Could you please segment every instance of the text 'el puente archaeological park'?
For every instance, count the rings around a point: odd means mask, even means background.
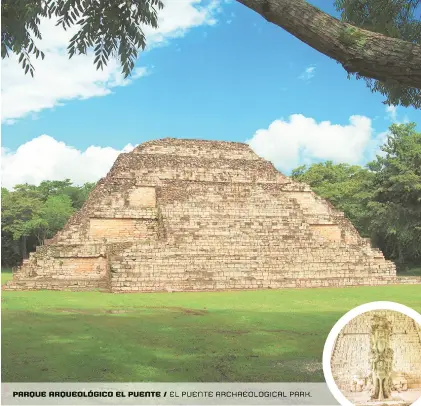
[[[395,265],[385,259],[380,251],[371,247],[369,240],[362,238],[346,217],[323,199],[315,195],[307,185],[298,183],[278,172],[272,164],[256,155],[246,143],[173,139],[162,139],[141,144],[131,152],[120,154],[107,176],[99,181],[81,210],[73,215],[62,230],[31,254],[4,288],[10,290],[45,289],[102,290],[112,292],[201,291],[216,290],[354,286],[421,282],[419,277],[397,277]]]

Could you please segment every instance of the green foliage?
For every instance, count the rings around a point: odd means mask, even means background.
[[[292,171],[292,177],[298,181],[309,184],[317,194],[327,199],[337,208],[345,213],[362,235],[368,237],[369,233],[368,225],[369,217],[365,205],[371,194],[367,186],[372,176],[369,170],[357,165],[339,164],[334,164],[330,161],[323,163],[314,164],[309,167],[302,166]]]
[[[5,192],[2,189],[2,231],[9,232],[12,236],[14,240],[18,240],[24,236],[29,236],[31,232],[31,222],[33,218],[39,215],[42,205],[42,201],[36,191],[26,187],[26,185],[18,185],[14,192]]]
[[[421,264],[421,133],[415,131],[415,123],[392,125],[386,142],[381,148],[381,154],[365,168],[356,165],[336,164],[330,162],[314,164],[309,167],[302,166],[292,171],[292,177],[301,182],[308,183],[316,193],[327,199],[337,208],[345,213],[362,235],[371,237],[373,244],[381,248],[387,257],[397,261],[398,265],[402,267],[408,264]]]
[[[28,227],[32,234],[36,236],[39,245],[41,245],[46,238],[51,238],[59,230],[63,228],[68,219],[74,211],[70,197],[66,195],[50,195],[42,205],[40,209],[32,218],[28,223]]]
[[[341,13],[342,20],[355,26],[368,30],[380,33],[387,36],[400,39],[415,44],[421,44],[421,21],[416,13],[420,11],[416,9],[421,5],[421,0],[335,0],[336,9]],[[355,78],[365,80],[368,87],[374,92],[378,92],[386,97],[385,104],[392,105],[413,106],[416,108],[421,108],[421,89],[397,85],[396,83],[379,81],[356,74]],[[350,36],[350,41],[355,38]]]
[[[126,78],[133,68],[138,55],[138,49],[145,49],[146,43],[142,28],[146,26],[157,27],[157,10],[164,8],[161,0],[124,0],[120,1],[90,0],[4,0],[1,5],[2,17],[2,45],[1,50],[2,58],[8,57],[10,52],[19,55],[19,61],[26,73],[34,74],[34,69],[30,61],[30,53],[44,60],[44,54],[35,44],[33,36],[37,39],[42,39],[38,27],[42,17],[53,18],[57,19],[57,24],[65,30],[74,27],[78,27],[76,34],[71,38],[68,48],[69,59],[76,54],[86,54],[88,49],[93,47],[95,55],[94,63],[98,69],[103,69],[111,56],[116,56],[121,64],[123,73]]]
[[[2,264],[6,266],[13,266],[19,263],[26,254],[27,249],[32,250],[37,245],[42,245],[45,239],[53,237],[57,231],[61,229],[74,211],[80,209],[95,185],[94,183],[87,183],[82,186],[74,186],[69,179],[62,181],[44,181],[38,186],[26,184],[16,185],[12,192],[2,187]]]
[[[382,149],[383,154],[378,156],[375,160],[367,165],[375,173],[372,181],[373,199],[368,205],[373,217],[371,228],[374,238],[380,241],[385,248],[386,253],[390,256],[397,259],[399,263],[412,262],[417,262],[421,260],[421,134],[415,131],[415,123],[398,125],[394,124],[390,127],[390,133],[386,142]]]
[[[74,212],[74,211],[70,197],[65,195],[58,195],[56,196],[50,196],[44,204],[41,211],[42,217],[46,222],[47,226],[47,238],[51,238],[57,230],[59,230],[63,228],[67,220]]]
[[[90,192],[96,184],[94,183],[86,183],[82,186],[73,186],[71,179],[67,179],[63,181],[45,181],[41,182],[37,189],[41,193],[43,201],[47,199],[51,196],[64,195],[68,196],[70,198],[71,204],[74,209],[80,209],[87,198]]]
[[[364,47],[365,43],[366,43],[367,37],[363,32],[363,31],[357,28],[358,27],[349,26],[342,32],[340,37],[341,41],[349,46],[357,46],[361,48]]]

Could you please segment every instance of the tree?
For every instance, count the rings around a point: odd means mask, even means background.
[[[26,184],[15,185],[13,192],[2,187],[2,263],[6,266],[14,266],[27,256],[27,252],[33,250],[36,245],[42,245],[45,239],[53,237],[65,224],[74,211],[82,207],[87,198],[89,193],[95,185],[94,183],[87,183],[82,186],[74,186],[70,180],[60,181],[44,181],[38,186]]]
[[[395,125],[390,126],[387,140],[381,148],[381,153],[364,168],[357,165],[334,164],[330,161],[297,168],[292,171],[292,177],[298,181],[308,183],[316,193],[327,199],[337,208],[343,211],[362,235],[371,238],[373,244],[381,249],[387,258],[395,260],[400,268],[413,264],[421,264],[421,133],[415,131],[415,123]]]
[[[63,193],[70,197],[72,203],[72,207],[77,210],[81,208],[87,199],[90,192],[95,187],[96,183],[88,182],[83,185],[79,187],[71,186],[68,187],[63,190]]]
[[[316,50],[339,62],[350,75],[356,75],[357,79],[364,78],[371,90],[387,96],[385,104],[421,107],[421,22],[413,17],[421,0],[336,0],[335,4],[341,12],[344,21],[340,21],[316,8],[304,0],[236,0],[260,14],[268,21],[281,27]]]
[[[335,0],[336,9],[341,12],[342,20],[346,22],[367,30],[379,33],[392,38],[400,39],[412,44],[421,44],[421,21],[414,16],[420,4],[421,0]],[[368,87],[374,92],[379,92],[387,97],[388,104],[420,107],[421,98],[419,86],[411,87],[401,86],[385,81],[374,80],[357,74],[356,78],[365,80]]]
[[[372,197],[372,193],[370,189],[372,174],[369,170],[358,165],[338,164],[334,164],[331,160],[323,163],[312,164],[308,167],[304,165],[297,168],[292,171],[291,177],[300,182],[309,184],[316,193],[329,201],[338,209],[344,212],[361,234],[366,237],[370,237],[370,231],[369,227],[370,219],[370,215],[366,206],[368,201]]]
[[[75,209],[80,209],[87,198],[90,191],[94,188],[95,184],[88,182],[81,186],[73,186],[71,179],[67,179],[63,181],[42,181],[36,189],[41,194],[43,201],[47,200],[50,196],[65,195],[69,197],[71,202],[71,206]]]
[[[63,228],[67,221],[74,211],[71,200],[67,195],[55,195],[47,197],[47,199],[38,210],[32,213],[32,218],[27,222],[26,227],[30,235],[34,235],[37,240],[37,245],[43,245],[45,239],[53,237],[59,230]]]
[[[385,144],[381,149],[383,154],[377,156],[376,160],[367,165],[374,174],[372,181],[373,199],[368,205],[371,212],[372,220],[370,226],[374,240],[381,244],[388,255],[397,260],[400,265],[410,262],[421,262],[421,133],[415,131],[416,123],[395,125],[390,126],[390,133]]]
[[[17,265],[22,259],[20,251],[19,242],[15,241],[11,232],[4,229],[5,221],[2,217],[1,243],[1,263],[2,267],[12,267]],[[1,188],[2,200],[2,215],[3,217],[5,205],[5,201],[10,200],[9,191],[5,188]]]
[[[258,13],[268,21],[279,26],[310,46],[340,63],[349,74],[366,80],[371,90],[386,95],[385,104],[421,107],[421,22],[414,17],[421,0],[336,0],[335,5],[341,13],[343,22],[321,11],[304,0],[236,0]],[[96,69],[102,69],[112,55],[118,56],[125,78],[133,69],[138,49],[144,49],[146,44],[141,25],[157,26],[157,10],[164,8],[161,0],[123,0],[119,1],[89,0],[3,0],[2,5],[2,59],[11,53],[19,54],[19,60],[26,72],[35,73],[30,61],[30,53],[37,57],[45,55],[36,47],[30,31],[38,38],[42,38],[38,28],[40,17],[55,17],[64,29],[74,26],[81,26],[70,42],[68,48],[70,58],[75,54],[86,54],[89,48],[94,47]]]
[[[6,189],[2,188],[2,205],[1,209],[2,217],[2,231],[9,233],[14,241],[20,241],[21,254],[22,258],[27,258],[27,239],[31,234],[33,227],[32,220],[33,222],[34,217],[38,216],[42,205],[42,201],[36,191],[26,185],[18,185],[14,192],[10,192]]]

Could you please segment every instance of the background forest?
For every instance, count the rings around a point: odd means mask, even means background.
[[[380,248],[387,258],[395,261],[400,272],[404,272],[408,268],[421,268],[421,133],[416,131],[416,123],[392,124],[386,140],[375,160],[364,166],[343,164],[335,164],[330,161],[299,167],[293,170],[291,175],[295,180],[309,184],[317,194],[327,199],[350,219],[362,236],[370,238],[374,246]],[[63,227],[70,216],[82,206],[95,184],[87,183],[82,186],[73,185],[70,179],[62,181],[44,181],[38,186],[26,184],[15,186],[13,190],[2,189],[2,235],[1,246],[2,252],[1,263],[2,267],[12,267],[20,264],[37,245],[41,245]]]

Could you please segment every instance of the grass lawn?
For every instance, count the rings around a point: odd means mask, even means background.
[[[61,292],[49,291],[27,292],[2,291],[2,378],[4,382],[65,381],[159,381],[163,382],[242,381],[280,382],[285,381],[323,381],[321,361],[324,342],[334,323],[346,312],[356,306],[371,301],[385,300],[400,302],[421,312],[421,285],[327,289],[277,290],[234,292],[135,294],[110,294],[95,292]]]
[[[11,279],[12,279],[12,269],[10,268],[2,268],[1,271],[1,282],[2,286],[4,284]]]

